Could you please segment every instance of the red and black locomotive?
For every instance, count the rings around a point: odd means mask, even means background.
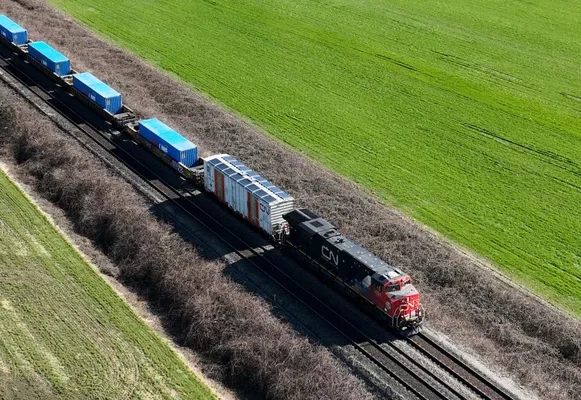
[[[284,238],[284,245],[295,250],[314,267],[335,280],[346,293],[365,301],[377,315],[388,322],[390,326],[407,334],[413,334],[418,332],[424,320],[424,311],[420,301],[420,294],[413,285],[411,277],[398,269],[388,264],[361,246],[346,238],[330,223],[307,209],[296,209],[284,216],[289,225],[289,232]]]

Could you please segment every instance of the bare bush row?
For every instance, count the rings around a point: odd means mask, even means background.
[[[157,116],[176,128],[200,146],[205,153],[228,152],[235,155],[295,196],[301,205],[313,209],[337,224],[344,232],[382,257],[412,274],[424,296],[424,301],[429,314],[429,326],[436,328],[480,355],[483,359],[504,367],[521,383],[551,398],[569,399],[581,396],[581,325],[579,321],[539,302],[497,279],[487,271],[480,268],[478,263],[400,214],[386,207],[352,183],[335,175],[234,117],[183,85],[145,64],[138,58],[97,38],[86,30],[38,0],[35,10],[26,10],[12,3],[0,6],[29,28],[34,36],[50,41],[68,54],[78,69],[92,71],[122,92],[130,105],[143,115]]]
[[[129,184],[116,177],[100,162],[93,158],[75,141],[66,138],[64,133],[27,106],[7,105],[0,94],[0,150],[16,162],[38,192],[64,210],[77,232],[93,241],[119,268],[123,279],[147,291],[150,299],[165,309],[165,317],[181,343],[194,349],[218,369],[219,376],[232,386],[272,399],[361,399],[367,396],[357,380],[328,351],[309,342],[273,316],[267,304],[247,292],[224,275],[222,263],[205,260],[167,226],[154,219],[143,200],[133,190]],[[19,103],[12,95],[9,103]]]

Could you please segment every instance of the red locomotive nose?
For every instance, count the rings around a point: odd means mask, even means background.
[[[412,285],[411,277],[404,275],[388,281],[385,286],[385,291],[387,299],[386,308],[389,315],[395,318],[402,317],[406,319],[415,318],[421,308],[419,291]]]

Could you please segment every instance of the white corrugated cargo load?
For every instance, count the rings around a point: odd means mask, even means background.
[[[259,227],[270,235],[275,235],[281,231],[286,224],[282,216],[294,209],[294,199],[286,193],[232,157],[226,154],[204,157],[204,185],[206,190],[216,195],[218,199],[256,226]]]

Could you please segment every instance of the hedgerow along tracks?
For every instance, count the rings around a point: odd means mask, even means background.
[[[326,303],[314,295],[276,264],[289,263],[280,257],[274,260],[268,251],[260,251],[191,199],[198,194],[191,189],[173,184],[157,170],[152,169],[113,138],[123,134],[104,124],[100,126],[92,121],[92,111],[73,109],[66,100],[68,95],[57,85],[7,49],[3,48],[0,58],[0,68],[42,101],[55,110],[97,146],[96,150],[67,129],[63,129],[91,152],[104,159],[104,154],[113,155],[117,163],[124,165],[134,176],[177,207],[213,235],[242,259],[255,267],[268,277],[286,293],[331,327],[380,370],[384,372],[417,399],[467,399],[475,396],[486,399],[513,399],[509,394],[424,335],[409,342],[451,377],[453,382],[460,383],[464,390],[427,367],[396,346],[393,342],[379,343]],[[189,234],[196,236],[189,227],[174,217],[168,216]],[[300,320],[289,309],[276,305],[300,325]],[[14,83],[3,77],[5,81],[14,87]],[[424,340],[424,345],[419,344],[419,340]],[[37,108],[37,104],[28,98]]]

